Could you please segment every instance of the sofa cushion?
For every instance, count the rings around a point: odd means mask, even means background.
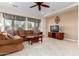
[[[3,34],[7,40],[13,39],[13,35],[7,33],[3,33]]]
[[[0,34],[0,40],[6,40],[5,36],[1,33]]]
[[[20,39],[21,39],[21,37],[17,35],[16,35],[12,37],[15,39],[13,40]]]

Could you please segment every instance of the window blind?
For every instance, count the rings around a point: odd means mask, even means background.
[[[26,19],[26,17],[14,15],[5,13],[3,13],[3,17],[6,19],[13,20],[25,21]]]

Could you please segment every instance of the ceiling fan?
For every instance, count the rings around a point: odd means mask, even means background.
[[[38,10],[41,11],[41,7],[45,7],[47,8],[51,7],[45,4],[43,3],[45,2],[35,2],[35,5],[34,5],[29,8],[32,8],[38,6]]]

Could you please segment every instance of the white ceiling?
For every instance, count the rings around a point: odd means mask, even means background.
[[[36,15],[40,17],[41,16],[47,14],[45,13],[53,12],[62,8],[64,8],[70,5],[76,3],[74,2],[44,2],[44,4],[46,4],[50,6],[50,8],[44,8],[43,6],[41,11],[40,11],[36,8],[38,7],[30,8],[30,6],[31,6],[35,4],[36,3],[30,2],[11,2],[13,3],[5,2],[0,2],[0,8],[12,10],[16,9],[14,10],[22,11],[26,13],[29,12],[33,15]],[[16,7],[13,6],[14,4],[15,6]]]

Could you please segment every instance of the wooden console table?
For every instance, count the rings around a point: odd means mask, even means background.
[[[60,39],[58,40],[63,40],[64,38],[64,33],[60,32],[48,32],[48,37],[53,38]]]

